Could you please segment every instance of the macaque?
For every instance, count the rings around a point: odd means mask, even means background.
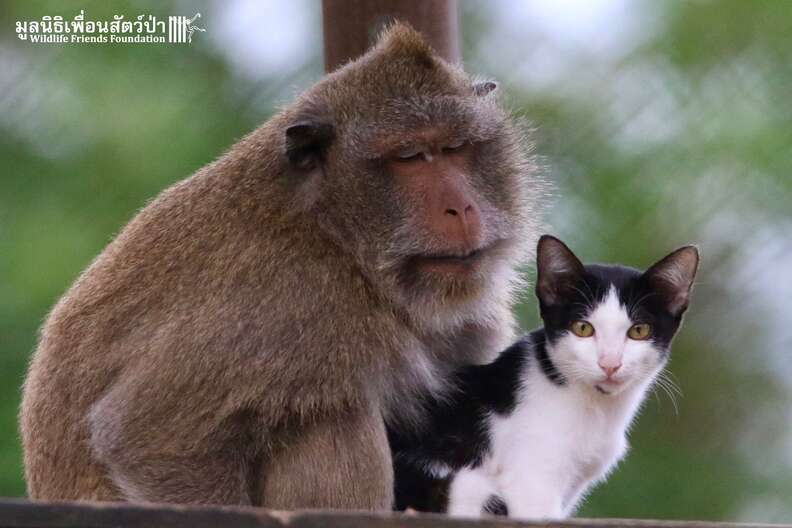
[[[255,505],[278,509],[319,508],[390,510],[393,499],[393,475],[385,423],[417,424],[423,418],[415,395],[422,390],[443,391],[445,375],[460,364],[484,363],[514,338],[512,303],[520,281],[519,267],[532,256],[542,191],[522,127],[497,103],[494,82],[475,82],[459,66],[446,63],[407,25],[391,25],[368,53],[328,75],[211,164],[163,192],[132,219],[77,280],[48,316],[26,378],[20,419],[28,490],[32,499],[117,501]]]

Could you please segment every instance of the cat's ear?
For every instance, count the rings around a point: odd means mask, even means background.
[[[691,289],[695,278],[699,263],[699,252],[695,246],[685,246],[676,250],[652,266],[644,273],[644,277],[648,280],[651,286],[658,291],[666,305],[667,310],[674,316],[681,316],[687,308]]]
[[[546,305],[554,305],[561,301],[565,293],[584,272],[583,264],[565,244],[558,239],[549,235],[543,235],[539,240],[537,250],[537,271],[536,294],[540,301]]]

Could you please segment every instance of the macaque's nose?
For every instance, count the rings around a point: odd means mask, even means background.
[[[620,369],[621,365],[621,363],[618,364],[614,366],[607,365],[602,363],[598,363],[601,369],[606,375],[609,378]]]
[[[463,193],[451,193],[441,203],[439,208],[442,212],[437,219],[439,229],[441,234],[452,242],[475,250],[480,243],[481,233],[481,221],[477,207],[466,199]]]

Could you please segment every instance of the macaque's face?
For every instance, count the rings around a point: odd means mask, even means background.
[[[391,179],[405,210],[406,227],[413,234],[404,236],[404,251],[401,256],[401,282],[404,287],[414,286],[413,282],[445,282],[460,285],[474,283],[477,277],[488,270],[486,262],[490,251],[500,240],[487,223],[493,208],[474,187],[473,161],[472,156],[476,146],[466,137],[450,137],[430,130],[415,134],[410,142],[386,153],[384,157],[384,174]]]
[[[479,203],[481,199],[470,184],[471,161],[470,156],[471,145],[463,138],[450,140],[427,133],[415,135],[416,143],[387,154],[385,168],[388,177],[393,178],[396,187],[411,210],[412,223],[418,232],[424,232],[424,249],[416,248],[416,252],[409,255],[405,264],[413,273],[451,275],[462,279],[480,268],[483,254],[487,249],[485,245],[482,213]]]
[[[490,104],[471,94],[467,97],[444,98],[441,105],[431,101],[423,106],[423,116],[416,111],[417,104],[391,107],[392,114],[382,118],[387,135],[375,132],[358,144],[362,155],[358,163],[366,169],[363,173],[339,172],[337,177],[348,209],[354,211],[358,234],[358,248],[363,247],[363,259],[378,283],[389,285],[393,295],[404,303],[424,303],[430,298],[435,311],[476,301],[485,291],[494,287],[506,287],[514,278],[513,265],[519,259],[529,201],[525,166],[511,156],[515,147],[500,126],[502,115]],[[376,131],[376,125],[362,128]]]
[[[291,181],[305,182],[299,202],[341,246],[348,250],[379,292],[422,319],[463,320],[470,314],[498,317],[482,308],[487,299],[504,299],[517,281],[516,267],[532,256],[530,234],[537,231],[535,202],[541,186],[534,177],[523,134],[496,102],[493,82],[474,83],[460,70],[440,60],[424,44],[385,42],[363,61],[334,73],[303,98],[303,110],[294,117],[286,131],[286,153],[297,173]]]

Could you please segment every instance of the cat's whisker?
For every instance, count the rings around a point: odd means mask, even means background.
[[[575,380],[584,380],[590,378],[596,374],[585,368],[578,363],[572,360],[558,359],[556,362],[556,367],[567,376],[571,377]]]
[[[585,293],[577,287],[573,285],[573,287],[584,299],[585,303],[574,303],[575,305],[579,304],[584,306],[587,310],[591,310],[594,304],[593,301],[593,294],[590,296]],[[590,287],[589,290],[590,293]]]
[[[593,306],[593,302],[596,296],[593,291],[591,287],[592,286],[587,283],[589,282],[584,282],[584,284],[589,294],[589,301]]]
[[[658,389],[657,391],[655,387],[653,384],[651,391],[652,394],[659,407],[662,408],[662,401],[659,394]]]
[[[668,370],[664,370],[658,375],[658,379],[664,380],[663,381],[670,390],[671,390],[678,396],[682,396],[683,392],[677,383],[673,378],[673,374]]]
[[[679,384],[673,372],[668,369],[664,369],[660,374],[663,378],[667,380],[677,391],[678,395],[682,396],[683,394],[682,390],[679,386]]]
[[[572,305],[570,306],[578,306],[582,307],[585,311],[588,311],[590,309],[590,305],[585,302],[575,302],[570,304]]]
[[[668,385],[668,380],[662,377],[663,376],[658,376],[655,380],[653,388],[656,393],[656,388],[660,389],[667,395],[671,402],[674,408],[675,414],[677,416],[679,415],[679,411],[677,402],[676,398],[677,394],[676,391],[678,388]]]
[[[679,397],[683,395],[681,389],[667,380],[664,380],[664,383],[667,388],[676,396],[674,397]]]
[[[633,302],[631,301],[628,306],[628,311],[632,316],[635,312],[640,306],[643,301],[650,297],[654,296],[656,294],[653,292],[648,292],[640,297],[637,301]]]

